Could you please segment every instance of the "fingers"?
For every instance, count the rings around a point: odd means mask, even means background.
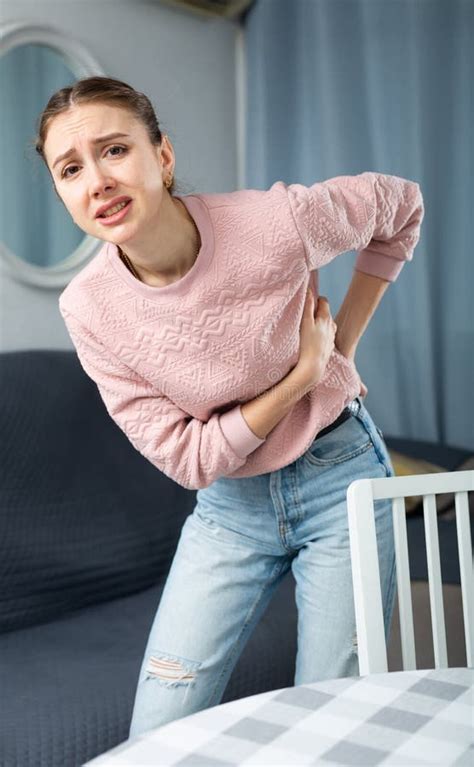
[[[329,302],[326,296],[320,295],[317,301],[316,314],[321,317],[331,322],[332,327],[337,331],[337,325],[332,317]],[[305,307],[308,312],[312,309],[314,313],[314,293],[308,285]]]
[[[317,311],[317,315],[329,322],[331,326],[334,335],[337,331],[337,325],[332,316],[331,313],[328,299],[324,296],[320,296],[318,302]]]
[[[324,296],[320,295],[317,300],[318,304],[318,306],[329,308],[329,304],[328,299]],[[307,302],[314,302],[314,294],[310,287],[308,286],[307,290],[306,299]]]
[[[328,319],[331,315],[329,303],[328,299],[324,296],[319,296],[318,301],[317,309],[317,313],[321,316]]]
[[[314,310],[314,297],[313,293],[310,288],[308,288],[306,296],[304,310],[308,312],[309,314],[309,312]]]

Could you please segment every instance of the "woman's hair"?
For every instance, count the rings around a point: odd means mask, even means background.
[[[151,143],[155,145],[160,145],[162,141],[162,133],[153,107],[148,97],[123,81],[103,76],[92,76],[78,80],[71,86],[65,87],[55,92],[50,98],[45,108],[38,119],[37,136],[34,143],[35,150],[47,165],[46,158],[44,152],[44,146],[51,121],[58,115],[68,111],[72,106],[97,102],[111,104],[126,109],[145,126]],[[173,194],[175,190],[175,182],[173,178],[172,184],[167,188],[169,193]]]

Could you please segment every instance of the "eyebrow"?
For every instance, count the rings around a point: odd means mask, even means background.
[[[92,141],[93,145],[102,143],[106,141],[121,137],[130,137],[129,134],[117,132],[109,134],[93,139]],[[61,161],[67,158],[75,153],[75,148],[71,148],[63,154],[57,157],[53,164],[53,168]]]

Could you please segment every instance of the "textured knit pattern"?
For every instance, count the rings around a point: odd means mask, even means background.
[[[164,287],[152,287],[137,280],[120,260],[116,245],[107,241],[96,256],[70,282],[59,298],[59,307],[84,371],[95,381],[108,412],[134,446],[151,464],[188,489],[204,488],[220,477],[253,476],[279,469],[303,455],[319,431],[331,423],[360,390],[360,378],[354,364],[334,349],[321,381],[299,401],[262,441],[251,431],[241,412],[241,406],[283,379],[298,362],[300,325],[310,273],[329,263],[336,255],[357,249],[355,269],[393,282],[412,255],[419,238],[425,208],[418,183],[370,171],[354,176],[341,176],[307,186],[276,181],[269,190],[242,190],[230,193],[178,196],[193,217],[201,234],[201,248],[193,266],[180,280]],[[317,278],[313,287],[317,299]]]

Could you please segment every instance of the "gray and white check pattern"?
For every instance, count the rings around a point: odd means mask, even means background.
[[[299,765],[398,765],[406,767],[429,764],[462,767],[474,767],[473,721],[474,713],[474,668],[452,668],[446,669],[397,672],[339,679],[277,690],[226,703],[170,723],[126,742],[86,764],[95,766],[137,767],[164,765],[178,767],[233,767],[237,765],[264,765],[292,767]]]

